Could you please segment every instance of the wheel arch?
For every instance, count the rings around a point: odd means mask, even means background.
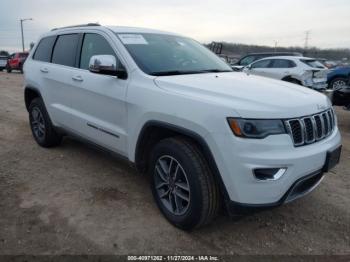
[[[140,173],[145,173],[148,169],[148,159],[149,153],[157,142],[167,137],[182,136],[192,140],[199,148],[203,154],[208,164],[210,169],[213,173],[222,194],[225,199],[229,199],[228,193],[223,181],[217,165],[213,155],[207,143],[203,137],[195,132],[186,128],[163,122],[154,120],[150,120],[144,124],[139,134],[136,145],[135,152],[135,166]]]
[[[26,86],[24,90],[24,98],[25,104],[27,111],[28,111],[30,104],[33,99],[38,98],[38,97],[42,99],[42,96],[39,90],[39,89],[36,88],[31,86]]]
[[[350,72],[347,74],[337,74],[333,76],[332,76],[326,81],[329,83],[336,79],[337,78],[343,78],[348,80],[349,81],[350,76]]]
[[[288,75],[286,76],[281,79],[282,81],[295,80],[301,83],[301,81],[295,77],[292,76],[292,75]]]

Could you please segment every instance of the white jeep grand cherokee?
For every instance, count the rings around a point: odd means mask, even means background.
[[[118,27],[101,27],[97,23],[56,29],[44,35],[32,51],[24,66],[25,78],[25,100],[33,135],[38,144],[44,147],[59,145],[64,135],[72,135],[119,154],[133,163],[140,172],[149,174],[154,198],[164,216],[178,228],[189,229],[203,225],[211,221],[222,206],[232,213],[238,207],[264,207],[275,206],[291,201],[304,195],[316,187],[322,179],[323,174],[339,162],[341,143],[336,117],[329,101],[324,95],[300,86],[280,81],[235,72],[219,58],[197,42],[189,38],[170,33],[138,28]]]

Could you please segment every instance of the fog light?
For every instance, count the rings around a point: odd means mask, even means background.
[[[277,180],[284,175],[287,169],[288,168],[258,168],[260,169],[256,169],[253,171],[254,175],[258,180],[271,181]]]

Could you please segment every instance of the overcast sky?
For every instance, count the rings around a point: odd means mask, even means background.
[[[274,41],[278,41],[279,46],[304,46],[305,31],[311,30],[309,45],[324,48],[350,47],[350,0],[210,0],[116,0],[0,0],[0,49],[6,49],[12,51],[20,49],[21,43],[19,19],[30,17],[34,19],[33,21],[26,21],[24,26],[26,47],[31,41],[35,42],[41,34],[55,27],[92,22],[98,22],[104,25],[116,25],[146,27],[176,32],[196,39],[202,42],[221,41],[274,46]]]

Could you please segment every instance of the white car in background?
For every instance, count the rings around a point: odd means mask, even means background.
[[[243,71],[249,74],[262,76],[281,80],[286,81],[293,83],[302,85],[313,89],[320,90],[327,88],[327,75],[329,71],[324,65],[315,59],[311,58],[304,57],[282,56],[278,56],[274,57],[270,57],[262,59],[252,63],[244,68]]]

